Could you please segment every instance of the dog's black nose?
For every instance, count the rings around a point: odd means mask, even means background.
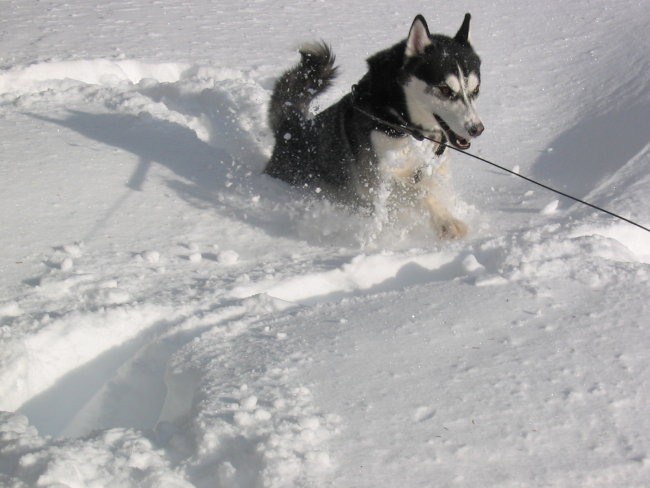
[[[469,135],[473,137],[477,137],[483,133],[484,129],[484,125],[480,122],[477,124],[473,124],[468,127],[468,131]]]

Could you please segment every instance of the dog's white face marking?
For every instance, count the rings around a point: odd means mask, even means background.
[[[479,79],[477,75],[473,72],[472,71],[467,78],[467,90],[469,93],[473,93],[479,85]]]
[[[458,74],[451,74],[446,77],[445,84],[438,87],[429,85],[413,75],[404,86],[404,90],[407,108],[411,121],[429,131],[441,130],[440,125],[434,116],[436,115],[443,119],[453,132],[466,139],[470,139],[469,127],[480,125],[481,121],[477,113],[475,103],[476,91],[479,86],[479,78],[477,74],[471,71],[466,77],[459,67]]]
[[[451,75],[446,78],[446,83],[453,92],[457,94],[461,91],[461,84],[458,77],[454,75]]]
[[[433,90],[428,84],[416,77],[411,77],[404,86],[405,99],[410,120],[414,123],[428,130],[434,131],[440,128],[433,114],[433,110],[437,97],[433,94]]]

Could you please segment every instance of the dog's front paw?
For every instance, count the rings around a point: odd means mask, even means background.
[[[455,218],[451,217],[451,218],[444,220],[439,223],[438,230],[439,235],[441,239],[451,240],[454,239],[460,239],[466,236],[468,232],[468,228],[466,224],[459,220]]]

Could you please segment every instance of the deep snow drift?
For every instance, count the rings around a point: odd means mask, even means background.
[[[650,221],[650,53],[650,6],[645,2],[489,2],[439,8],[415,2],[305,2],[291,6],[278,2],[86,2],[82,4],[8,1],[4,8],[0,69],[0,249],[0,486],[315,487],[546,486],[649,487],[650,393],[650,236],[645,232],[457,155],[452,155],[449,200],[471,227],[470,237],[457,243],[439,242],[414,211],[395,221],[381,211],[363,216],[324,201],[318,194],[306,196],[260,174],[272,144],[264,114],[274,79],[297,59],[292,49],[303,40],[330,40],[343,70],[340,81],[318,104],[323,106],[345,93],[364,71],[362,59],[404,37],[415,13],[424,13],[433,31],[453,33],[466,10],[473,13],[473,39],[484,65],[479,111],[488,129],[471,150],[647,225]]]

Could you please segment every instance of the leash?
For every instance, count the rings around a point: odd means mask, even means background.
[[[441,141],[426,135],[417,127],[409,124],[405,121],[401,124],[396,124],[381,118],[371,113],[360,107],[357,103],[357,88],[355,84],[351,91],[353,108],[374,121],[397,131],[405,133],[413,137],[419,141],[426,139],[439,145],[435,153],[436,156],[440,156],[448,148],[473,158],[497,168],[557,194],[575,201],[616,218],[649,232],[650,229],[634,221],[591,203],[576,197],[511,170],[494,162],[448,144],[447,141]]]

